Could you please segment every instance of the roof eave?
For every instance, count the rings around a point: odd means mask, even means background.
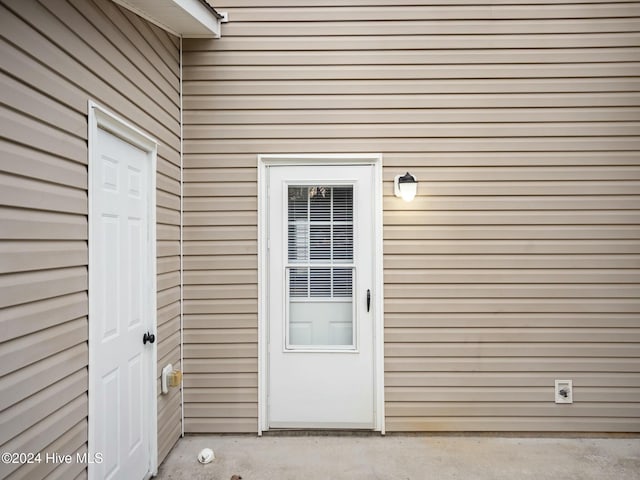
[[[177,36],[188,38],[219,38],[221,34],[221,24],[225,16],[216,11],[214,7],[205,0],[112,0],[116,3],[144,18],[152,23]]]

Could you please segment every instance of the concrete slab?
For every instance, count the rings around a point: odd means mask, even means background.
[[[157,478],[161,480],[230,480],[233,475],[239,475],[245,480],[385,479],[402,480],[432,479],[437,480],[501,480],[551,479],[558,480],[640,480],[640,438],[546,438],[467,436],[282,436],[243,436],[193,435],[181,440],[161,467]],[[198,452],[205,447],[213,448],[216,458],[211,464],[200,465],[196,458]]]

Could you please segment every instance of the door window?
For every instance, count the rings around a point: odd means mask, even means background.
[[[289,186],[287,193],[287,262],[285,266],[287,290],[286,349],[347,349],[355,347],[354,303],[353,299],[355,271],[353,241],[354,237],[353,226],[353,185],[328,186],[324,185]]]

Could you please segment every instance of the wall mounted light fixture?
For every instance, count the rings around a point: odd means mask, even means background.
[[[407,202],[413,201],[417,191],[417,180],[415,176],[408,172],[404,175],[397,175],[394,179],[394,193],[396,197],[400,197]]]

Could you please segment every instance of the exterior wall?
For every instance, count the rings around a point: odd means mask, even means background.
[[[640,4],[541,0],[490,3],[366,0],[216,0],[216,8],[230,12],[221,41],[193,40],[184,43],[185,197],[185,424],[188,432],[255,431],[257,427],[256,154],[265,153],[380,152],[384,155],[384,213],[386,417],[388,431],[640,431],[640,288],[640,197],[639,122],[640,52],[637,47]],[[392,178],[409,170],[420,180],[417,200],[408,205],[392,196]],[[575,403],[571,406],[553,404],[553,379],[573,379]]]
[[[107,0],[48,0],[44,1],[7,0],[0,3],[1,59],[2,132],[0,142],[0,237],[0,308],[0,450],[11,452],[54,451],[64,455],[87,449],[88,318],[87,281],[87,101],[92,98],[159,139],[157,183],[158,293],[158,367],[170,362],[179,365],[179,264],[180,184],[179,41]],[[180,394],[176,391],[158,400],[159,461],[163,459],[180,435]],[[1,478],[83,478],[86,474],[85,465],[59,465],[42,463],[17,468],[6,464],[0,465]]]

